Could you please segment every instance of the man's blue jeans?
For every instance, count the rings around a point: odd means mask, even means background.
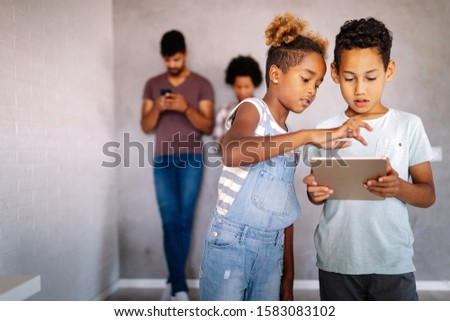
[[[157,199],[162,221],[163,231],[163,239],[165,256],[169,272],[168,281],[172,286],[172,295],[181,291],[188,291],[185,275],[185,266],[189,251],[190,245],[194,213],[197,200],[201,185],[203,169],[202,154],[178,154],[174,155],[162,155],[154,157],[154,180]]]

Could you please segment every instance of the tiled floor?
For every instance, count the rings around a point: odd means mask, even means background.
[[[112,301],[159,301],[163,289],[139,288],[121,288],[105,300]],[[419,291],[419,299],[422,301],[450,301],[450,291]],[[295,301],[319,301],[319,295],[318,290],[296,290],[294,294]],[[191,301],[199,301],[199,296],[198,289],[191,289],[189,294]]]

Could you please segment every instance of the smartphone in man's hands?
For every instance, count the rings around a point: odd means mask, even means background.
[[[160,95],[164,96],[166,93],[172,93],[172,90],[169,88],[161,88],[160,91]]]

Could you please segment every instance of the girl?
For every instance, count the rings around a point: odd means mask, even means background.
[[[263,99],[249,98],[240,103],[233,111],[228,120],[231,127],[224,137],[222,157],[224,165],[219,183],[218,199],[206,237],[200,271],[200,300],[279,300],[283,263],[284,229],[290,228],[300,214],[300,208],[294,188],[294,172],[297,161],[295,149],[309,142],[322,147],[347,147],[351,142],[340,142],[336,139],[351,137],[365,144],[364,140],[359,134],[359,127],[371,128],[359,120],[351,120],[337,128],[326,130],[307,130],[291,131],[285,122],[290,112],[301,113],[313,102],[326,71],[325,57],[328,42],[317,34],[306,31],[307,22],[288,13],[283,16],[276,16],[266,30],[266,43],[270,45],[266,66],[266,79],[267,91]]]
[[[212,135],[214,140],[219,143],[226,131],[225,122],[231,112],[236,106],[239,103],[243,100],[254,96],[254,91],[262,82],[262,74],[258,62],[250,56],[239,56],[232,59],[228,65],[226,72],[225,82],[233,87],[235,98],[233,101],[225,104],[220,108],[216,116],[214,130]]]

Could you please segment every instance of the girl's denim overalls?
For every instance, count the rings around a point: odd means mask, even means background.
[[[284,239],[284,228],[292,224],[300,216],[300,208],[294,188],[294,174],[296,162],[293,157],[282,155],[252,166],[237,196],[226,215],[220,215],[214,212],[206,237],[202,262],[200,269],[200,300],[280,300],[280,285],[283,265]],[[266,131],[271,131],[266,123]]]

